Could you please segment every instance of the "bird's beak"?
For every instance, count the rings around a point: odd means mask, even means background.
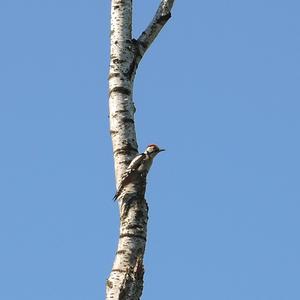
[[[159,149],[159,152],[166,151],[165,149]]]

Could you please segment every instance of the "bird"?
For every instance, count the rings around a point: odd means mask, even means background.
[[[157,154],[163,151],[165,151],[165,149],[160,149],[157,145],[153,144],[149,144],[144,152],[137,155],[133,158],[126,170],[122,176],[122,178],[117,190],[113,198],[115,200],[117,200],[121,194],[125,186],[129,184],[134,181],[134,179],[138,176],[143,176],[145,177],[148,173],[152,165],[153,159]]]

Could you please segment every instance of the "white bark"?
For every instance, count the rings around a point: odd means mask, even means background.
[[[153,20],[137,40],[132,38],[132,0],[111,0],[111,49],[109,77],[109,99],[110,131],[112,140],[116,181],[116,186],[118,186],[122,175],[131,160],[137,153],[137,143],[134,122],[135,107],[132,98],[133,83],[136,70],[142,57],[171,15],[170,11],[175,0],[162,0]],[[120,236],[116,255],[112,270],[106,285],[106,299],[113,300],[117,299],[136,300],[140,299],[143,287],[143,259],[145,248],[147,232],[148,208],[144,195],[146,184],[146,179],[141,177],[136,179],[134,183],[122,193],[119,201],[120,215]]]
[[[137,146],[134,122],[134,113],[135,109],[132,99],[132,94],[131,65],[134,59],[134,53],[132,43],[131,29],[132,25],[132,5],[131,0],[112,0],[111,15],[111,49],[109,77],[109,99],[110,121],[110,131],[113,145],[115,169],[116,183],[118,185],[122,174],[125,170],[128,163],[137,153]]]

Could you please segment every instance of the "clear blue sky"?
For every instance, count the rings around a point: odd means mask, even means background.
[[[300,1],[282,0],[177,1],[171,19],[139,67],[135,86],[136,122],[140,151],[149,143],[156,143],[168,149],[156,161],[150,175],[147,193],[150,209],[149,232],[145,262],[145,285],[143,299],[236,300],[300,300],[300,217],[300,143],[299,139],[300,123]],[[118,209],[111,199],[115,191],[111,145],[109,134],[107,88],[109,49],[109,19],[110,1],[58,0],[0,0],[0,81],[0,183],[0,300],[95,300],[104,298],[104,286],[112,265],[118,236]],[[142,31],[150,19],[159,1],[135,1],[135,34]]]

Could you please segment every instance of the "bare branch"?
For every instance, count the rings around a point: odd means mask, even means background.
[[[166,23],[171,17],[171,11],[174,1],[175,0],[161,0],[161,2],[156,12],[154,17],[148,26],[145,31],[144,30],[138,39],[139,48],[140,60],[151,44],[155,39],[163,27]]]

